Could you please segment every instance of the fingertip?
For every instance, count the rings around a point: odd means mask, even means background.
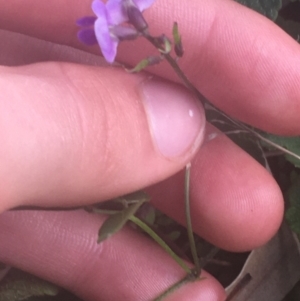
[[[211,126],[207,126],[207,135],[213,137],[211,140],[207,139],[192,162],[190,190],[191,202],[191,214],[194,231],[202,237],[218,247],[231,251],[248,251],[265,244],[276,233],[282,221],[284,209],[283,195],[272,175],[249,155],[243,151],[223,134],[219,132]],[[185,225],[184,192],[184,172],[180,172],[171,178],[150,188],[149,193],[155,206],[181,223]]]
[[[191,159],[203,140],[205,125],[205,115],[204,110],[200,102],[192,93],[181,86],[158,78],[153,78],[143,82],[141,86],[143,102],[144,103],[151,135],[156,150],[167,158],[172,159],[186,155]]]
[[[196,98],[183,87],[159,78],[149,80],[145,74],[132,75],[119,68],[98,68],[71,64],[50,62],[5,69],[0,78],[3,100],[0,105],[2,127],[0,133],[2,141],[0,174],[3,180],[0,186],[2,197],[1,210],[23,205],[56,206],[73,206],[101,201],[138,190],[169,177],[184,167],[192,158],[200,146],[204,136],[205,118],[203,109]],[[21,93],[11,93],[17,90]]]
[[[281,225],[284,209],[283,195],[273,176],[253,158],[229,140],[226,136],[222,134],[204,144],[200,154],[193,162],[194,171],[191,172],[193,177],[191,193],[198,216],[194,218],[201,234],[205,239],[222,248],[231,251],[249,251],[264,244],[273,237]],[[210,135],[212,129],[211,125],[206,133]],[[203,185],[197,185],[198,181]]]
[[[106,300],[152,300],[180,281],[186,274],[169,255],[151,240],[130,228],[126,227],[114,236],[99,245],[96,242],[97,230],[104,218],[81,211],[65,212],[19,212],[7,212],[0,217],[0,260],[59,285],[73,292],[85,300],[99,300],[99,295]],[[223,301],[225,293],[218,281],[205,272],[201,272],[201,280],[186,283],[169,295],[167,300],[178,301],[184,300]],[[32,246],[40,246],[33,249]]]
[[[199,279],[198,279],[193,282],[188,283],[178,289],[178,290],[164,300],[169,301],[180,301],[184,300],[195,301],[224,301],[226,298],[226,294],[224,289],[221,285],[216,279],[206,272],[202,271]]]

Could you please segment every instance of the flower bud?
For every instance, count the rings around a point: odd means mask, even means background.
[[[142,12],[136,6],[133,2],[129,0],[130,1],[126,1],[125,8],[128,16],[129,22],[130,23],[140,32],[141,32],[145,31],[148,27],[148,25],[142,14]]]
[[[168,38],[165,34],[163,34],[157,38],[158,43],[161,45],[161,48],[158,49],[161,53],[166,54],[170,53],[172,49],[171,41]]]
[[[175,52],[178,57],[182,57],[184,52],[183,49],[181,37],[179,33],[178,26],[177,22],[174,22],[173,29],[173,37],[175,46],[174,48]]]

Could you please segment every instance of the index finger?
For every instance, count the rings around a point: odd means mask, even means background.
[[[298,44],[273,23],[267,19],[248,9],[232,1],[222,0],[199,1],[157,0],[151,8],[144,13],[150,25],[151,32],[155,34],[170,33],[172,24],[175,20],[179,23],[186,53],[180,62],[180,66],[195,85],[209,100],[232,116],[261,129],[279,134],[300,134],[300,125],[299,121],[300,105],[299,78],[300,70],[300,53]],[[73,0],[66,0],[62,2],[57,0],[50,0],[43,2],[36,0],[29,0],[25,2],[0,0],[0,27],[75,47],[84,47],[76,39],[76,33],[77,29],[74,23],[77,18],[91,14],[90,1],[79,1],[75,5]],[[142,58],[153,53],[153,49],[142,40],[131,43],[122,43],[117,60],[131,64],[135,64]],[[150,70],[151,72],[169,79],[178,80],[171,69],[164,63]],[[99,48],[95,47],[88,50],[99,53]],[[23,13],[16,15],[17,10]]]

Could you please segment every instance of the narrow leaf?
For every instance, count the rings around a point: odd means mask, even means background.
[[[115,201],[127,202],[127,204],[134,203],[141,201],[146,202],[147,200],[148,202],[150,198],[148,194],[141,190],[128,194],[117,198],[116,197]]]
[[[46,281],[24,272],[16,269],[12,269],[0,284],[0,301],[20,301],[25,300],[31,297],[38,296],[54,296],[58,294],[59,288],[52,284]]]
[[[121,230],[126,223],[136,212],[139,208],[139,207],[147,200],[143,199],[142,200],[138,202],[133,204],[127,208],[115,214],[108,217],[101,227],[98,233],[98,240],[97,242],[99,243],[103,241],[111,236]]]
[[[163,57],[159,56],[150,56],[140,61],[134,68],[130,69],[126,69],[127,72],[132,73],[137,73],[141,71],[147,67],[150,66],[160,63],[162,61]]]

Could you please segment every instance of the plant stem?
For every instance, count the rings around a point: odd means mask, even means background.
[[[90,208],[92,209],[88,208],[90,209],[84,209],[88,212],[91,212],[96,214],[111,215],[116,214],[120,212],[119,210],[101,209],[97,208]]]
[[[165,241],[158,236],[148,225],[138,218],[134,216],[133,216],[129,218],[132,222],[138,226],[145,232],[157,243],[172,257],[185,272],[189,275],[193,273],[192,269],[190,269],[186,263],[178,256],[176,254],[165,242]]]
[[[232,118],[225,113],[221,110],[216,107],[208,100],[204,96],[191,82],[185,74],[181,69],[174,58],[168,53],[163,53],[165,58],[171,66],[177,75],[188,89],[195,94],[195,95],[205,106],[210,108],[216,111],[220,114],[239,128],[243,129],[257,138],[261,140],[275,148],[283,152],[300,160],[300,156],[273,142],[267,138],[257,132],[250,127],[243,123]],[[162,48],[158,41],[157,38],[153,37],[146,32],[144,32],[143,35],[153,46],[159,50]]]
[[[186,218],[187,230],[189,241],[190,246],[193,259],[195,265],[195,269],[194,270],[197,276],[199,276],[200,272],[201,272],[199,259],[198,257],[197,250],[194,238],[192,223],[191,219],[190,206],[190,171],[191,165],[190,163],[186,165],[185,178],[185,210]]]
[[[182,81],[187,88],[194,93],[200,101],[204,103],[207,102],[207,101],[203,95],[197,90],[184,73],[179,66],[176,61],[169,53],[164,53],[164,57],[168,62],[171,66],[177,75]],[[153,37],[147,33],[143,33],[143,35],[155,48],[160,49],[161,49],[161,45],[160,45],[155,37]]]
[[[132,216],[128,219],[139,227],[145,232],[157,243],[172,257],[185,272],[189,274],[189,275],[193,273],[193,270],[190,268],[188,266],[170,247],[166,244],[164,240],[157,235],[147,224],[137,217],[136,216]],[[104,214],[110,215],[118,213],[120,211],[112,210],[106,210],[94,208],[92,211],[93,213]]]
[[[188,274],[182,279],[170,287],[160,295],[153,300],[154,301],[161,301],[168,296],[174,292],[185,284],[186,284],[193,281],[197,280],[198,278],[193,275]],[[199,280],[201,280],[200,278]]]

